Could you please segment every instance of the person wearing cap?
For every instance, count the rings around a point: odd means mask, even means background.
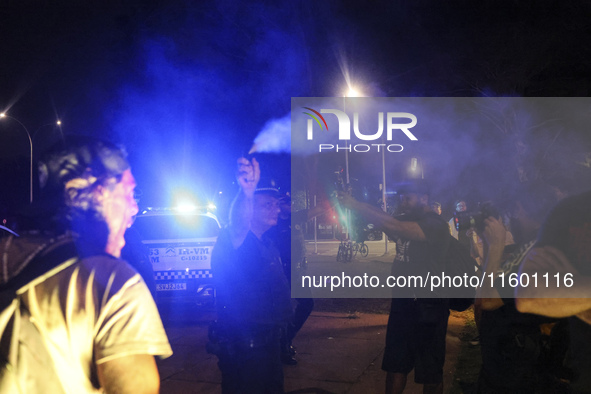
[[[289,287],[283,270],[279,253],[272,240],[265,233],[277,224],[279,212],[279,191],[272,185],[259,185],[260,175],[259,163],[254,158],[250,161],[244,158],[239,158],[237,178],[240,190],[231,207],[229,226],[222,230],[212,252],[212,270],[216,286],[217,302],[217,322],[210,327],[210,342],[207,350],[217,355],[222,376],[222,393],[283,393],[283,367],[280,357],[280,336],[293,317]]]
[[[442,208],[441,203],[437,202],[435,202],[431,203],[431,205],[432,210],[437,214],[440,215],[442,214]]]
[[[160,380],[154,356],[168,357],[172,352],[156,307],[146,286],[137,272],[119,258],[124,242],[124,235],[138,209],[133,197],[135,181],[123,150],[109,143],[79,136],[49,152],[39,165],[40,183],[40,197],[23,213],[20,223],[20,237],[9,236],[2,239],[0,247],[3,252],[0,305],[0,353],[0,392],[24,392],[79,393],[112,392],[154,393],[159,391]]]
[[[402,393],[405,387],[408,373],[415,369],[415,382],[423,385],[423,393],[443,393],[443,366],[445,359],[445,341],[449,311],[448,300],[443,298],[433,299],[430,292],[421,289],[407,287],[394,294],[387,328],[385,352],[381,368],[387,372],[385,393]],[[419,275],[424,277],[429,271],[434,272],[443,262],[449,240],[448,224],[430,208],[428,187],[422,180],[415,180],[399,189],[401,215],[393,217],[370,205],[356,200],[348,194],[339,192],[337,198],[341,205],[356,212],[396,241],[396,255],[392,268],[392,275],[396,277],[402,276]]]
[[[465,231],[459,232],[456,228],[454,218],[453,216],[449,221],[449,227],[451,235],[459,241],[463,245],[467,248],[471,248],[472,236],[467,234],[469,233]],[[467,212],[467,205],[466,200],[460,199],[455,201],[454,206],[457,213]]]

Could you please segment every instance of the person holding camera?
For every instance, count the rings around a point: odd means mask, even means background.
[[[459,232],[462,233],[465,231],[470,243],[470,254],[477,263],[476,271],[478,275],[482,275],[484,263],[484,244],[482,239],[475,226],[471,226],[467,231],[465,229]],[[460,215],[460,222],[468,223],[474,216],[478,217],[479,225],[482,227],[485,218],[489,216],[500,216],[495,207],[489,202],[479,203],[479,209],[477,213],[465,212]],[[479,333],[480,331],[480,324],[482,312],[481,298],[475,298],[474,303],[474,320]],[[504,237],[504,246],[511,245],[515,243],[511,232],[505,227],[506,231]],[[480,334],[470,340],[470,345],[475,346],[480,345]]]
[[[219,368],[222,374],[222,393],[284,393],[283,365],[280,358],[280,343],[281,335],[292,320],[292,310],[289,286],[283,270],[279,253],[267,231],[277,224],[279,212],[279,191],[271,185],[259,186],[260,174],[259,164],[255,158],[250,161],[244,158],[239,158],[237,180],[240,186],[240,190],[232,205],[229,226],[221,231],[212,253],[212,268],[217,294],[217,323],[210,327],[210,338],[209,351],[217,355]]]
[[[565,351],[564,322],[516,311],[513,289],[507,282],[516,277],[521,263],[534,244],[531,240],[520,245],[507,244],[509,234],[500,216],[491,210],[492,215],[484,219],[478,230],[479,235],[483,242],[483,285],[477,289],[477,299],[480,311],[479,329],[482,361],[478,382],[478,393],[557,393],[566,392],[566,386],[558,379],[562,372],[562,361]],[[527,191],[521,191],[520,195],[513,201],[511,212],[513,226],[521,228],[525,234],[535,234],[540,225],[540,219],[548,209],[550,200],[544,198],[543,190],[539,190],[529,198]]]
[[[415,382],[423,385],[425,393],[443,393],[443,366],[445,359],[447,325],[449,314],[448,299],[429,299],[429,293],[420,293],[420,289],[406,289],[407,291],[392,299],[387,329],[385,352],[381,368],[387,372],[386,383],[386,393],[402,393],[406,385],[408,372],[415,369]],[[347,193],[339,192],[337,198],[341,205],[355,212],[396,240],[396,255],[391,273],[396,276],[422,274],[439,269],[444,259],[450,237],[447,223],[431,210],[429,203],[429,189],[423,180],[414,180],[399,190],[401,215],[395,218],[373,206],[357,201]]]

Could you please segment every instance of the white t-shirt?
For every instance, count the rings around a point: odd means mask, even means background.
[[[95,393],[100,391],[96,374],[96,365],[117,358],[132,355],[145,354],[166,357],[170,356],[172,352],[155,304],[147,287],[139,275],[123,261],[106,255],[92,257],[80,260],[72,259],[41,276],[19,290],[17,299],[0,314],[0,333],[5,327],[6,317],[18,304],[29,311],[31,320],[38,329],[53,363],[55,377],[67,393]],[[29,388],[37,387],[44,382],[36,382],[42,374],[20,368],[21,364],[26,365],[26,360],[19,360],[19,380]]]

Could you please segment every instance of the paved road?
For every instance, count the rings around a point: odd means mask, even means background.
[[[285,390],[291,393],[338,393],[361,394],[383,392],[385,373],[380,369],[387,318],[387,314],[358,313],[333,313],[314,311],[294,342],[298,352],[299,365],[285,367]],[[165,360],[159,360],[158,365],[162,381],[161,390],[162,394],[207,393],[221,393],[220,375],[217,365],[217,358],[206,353],[207,327],[215,317],[213,310],[177,305],[160,308],[166,329],[174,352],[173,356]],[[455,364],[460,345],[459,335],[464,325],[464,318],[453,314],[450,318],[447,340],[447,358],[444,370],[445,387],[451,387]],[[339,268],[335,258],[337,242],[318,244],[318,254],[310,256],[310,272],[317,272]],[[394,254],[384,256],[384,243],[370,242],[370,255],[364,259],[359,259],[347,264],[363,270],[369,267],[388,269]],[[414,383],[411,374],[406,393],[420,393],[423,389]],[[308,245],[309,254],[315,250]]]
[[[383,355],[387,315],[381,314],[314,312],[294,342],[298,352],[299,365],[284,367],[286,391],[292,393],[337,393],[362,394],[383,392],[385,381],[385,374],[380,368]],[[159,361],[158,366],[161,377],[161,394],[205,393],[221,393],[221,378],[217,365],[217,358],[206,353],[207,327],[214,315],[206,311],[195,311],[189,315],[185,310],[182,314],[183,319],[166,317],[165,325],[174,353],[169,359]],[[463,328],[465,320],[459,316],[450,317],[447,339],[447,357],[444,369],[444,382],[446,389],[451,387],[460,345],[459,336]],[[406,393],[422,393],[422,387],[413,383],[414,378],[411,372]]]

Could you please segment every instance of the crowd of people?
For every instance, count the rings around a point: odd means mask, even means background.
[[[569,332],[574,326],[579,339],[585,336],[587,303],[582,302],[571,310],[558,312],[559,306],[568,301],[560,298],[552,307],[545,298],[524,301],[515,297],[514,290],[527,295],[530,289],[497,285],[502,272],[506,280],[511,273],[520,274],[519,269],[540,264],[547,270],[550,258],[558,271],[567,267],[573,274],[580,275],[580,260],[585,257],[586,244],[580,241],[584,230],[575,233],[580,251],[567,256],[579,259],[579,265],[570,265],[568,258],[558,258],[556,252],[541,254],[539,247],[549,241],[536,238],[545,216],[557,200],[552,193],[541,190],[521,190],[503,210],[482,218],[482,224],[458,231],[453,217],[449,223],[441,218],[441,203],[430,204],[428,184],[419,179],[399,189],[399,215],[392,216],[343,192],[338,193],[338,203],[383,231],[397,243],[392,271],[395,275],[434,272],[445,258],[451,237],[455,237],[477,262],[476,276],[494,273],[495,280],[484,281],[474,300],[474,315],[480,336],[471,341],[481,346],[482,364],[477,391],[483,393],[538,393],[586,391],[591,387],[585,383],[585,357],[571,351],[573,341]],[[255,311],[244,313],[270,296],[247,270],[254,269],[259,277],[263,271],[275,272],[275,284],[282,283],[282,294],[287,293],[289,278],[297,264],[280,274],[281,260],[292,259],[275,250],[275,257],[264,260],[261,254],[273,249],[301,251],[302,240],[285,227],[276,226],[281,196],[273,189],[256,186],[260,175],[256,161],[250,162],[241,159],[239,177],[242,189],[234,204],[232,220],[228,230],[250,235],[257,248],[248,245],[247,238],[218,243],[214,252],[214,263],[220,297],[218,322],[225,329],[235,327],[221,335],[226,346],[220,357],[220,370],[227,368],[235,374],[229,381],[237,385],[231,393],[255,387],[251,392],[273,392],[280,389],[282,378],[281,362],[294,334],[283,336],[280,327],[300,327],[311,310],[311,301],[304,309],[304,318],[294,320],[293,309],[288,307],[288,296],[274,295],[274,307],[285,306],[281,311],[257,307],[256,312],[268,311],[267,318],[282,316],[281,322],[258,319]],[[443,393],[443,368],[446,350],[445,344],[450,305],[449,300],[418,289],[407,289],[392,299],[382,369],[386,371],[386,393],[403,393],[409,372],[414,369],[416,382],[423,385],[425,393]],[[257,332],[273,326],[274,334],[266,334],[262,343],[270,353],[256,352],[243,344],[256,342]],[[241,223],[253,223],[270,216],[261,229],[254,231]],[[453,204],[457,212],[466,212],[469,206],[464,199]],[[254,365],[260,366],[272,359],[274,366],[253,372]],[[259,300],[240,297],[246,290],[258,294]],[[578,315],[575,326],[564,317]],[[255,248],[257,265],[248,262]],[[273,204],[259,205],[262,198],[273,200]],[[582,228],[587,228],[582,214],[578,212]],[[304,214],[297,223],[304,223],[309,216]],[[585,295],[584,288],[572,297]],[[522,313],[531,307],[536,314]],[[573,242],[561,241],[569,249]],[[282,240],[278,234],[291,234]],[[573,232],[565,227],[564,234]],[[554,226],[551,222],[542,228]]]
[[[393,274],[433,272],[435,267],[444,260],[443,255],[450,235],[457,239],[472,255],[479,265],[476,274],[484,278],[474,300],[474,318],[480,335],[471,342],[481,346],[482,363],[476,393],[576,393],[591,392],[591,357],[588,351],[591,341],[589,290],[587,268],[590,255],[591,211],[587,206],[591,193],[565,199],[546,216],[558,199],[553,189],[517,190],[514,199],[501,210],[487,213],[469,229],[458,230],[454,216],[447,225],[440,219],[441,207],[440,203],[429,204],[429,190],[423,181],[415,181],[400,192],[400,216],[392,217],[345,194],[339,196],[341,204],[367,218],[396,241],[397,252],[392,269]],[[385,353],[382,368],[387,372],[386,393],[403,393],[408,373],[414,368],[416,382],[424,385],[424,393],[442,393],[443,364],[445,359],[445,335],[449,306],[441,299],[434,300],[417,290],[405,295],[409,298],[393,298],[388,325]],[[458,200],[454,205],[457,212],[467,212],[466,200]],[[546,275],[556,280],[534,283],[528,280]],[[506,281],[513,277],[512,285]]]
[[[126,232],[138,210],[133,194],[135,182],[123,149],[106,142],[85,137],[75,138],[44,156],[40,163],[40,197],[19,217],[20,236],[6,236],[0,240],[3,255],[0,282],[0,392],[158,392],[160,382],[154,356],[166,357],[173,354],[148,287],[140,275],[120,258]],[[396,254],[392,266],[393,275],[414,275],[437,271],[446,257],[453,236],[476,261],[475,274],[485,278],[477,289],[473,311],[479,335],[473,342],[481,347],[482,363],[477,389],[478,393],[591,393],[591,303],[590,290],[591,225],[590,192],[560,200],[544,188],[517,190],[511,202],[499,210],[489,211],[467,229],[459,227],[456,220],[443,220],[441,203],[431,202],[428,183],[417,179],[398,189],[398,213],[396,217],[352,197],[350,193],[338,192],[336,201],[396,241]],[[212,254],[212,266],[217,292],[217,320],[210,326],[208,350],[218,356],[223,393],[283,393],[283,364],[298,364],[292,342],[314,308],[311,292],[307,298],[290,299],[291,278],[307,265],[302,225],[322,212],[320,208],[292,213],[289,194],[281,193],[273,183],[262,180],[258,160],[238,159],[237,178],[240,189],[231,207],[229,225],[221,231]],[[392,295],[382,368],[386,373],[386,393],[403,393],[410,371],[425,393],[442,393],[450,299],[424,289],[407,288]],[[469,209],[465,200],[459,200],[453,205],[458,214]],[[531,286],[530,278],[536,278],[538,286]],[[509,285],[509,277],[518,278]]]

